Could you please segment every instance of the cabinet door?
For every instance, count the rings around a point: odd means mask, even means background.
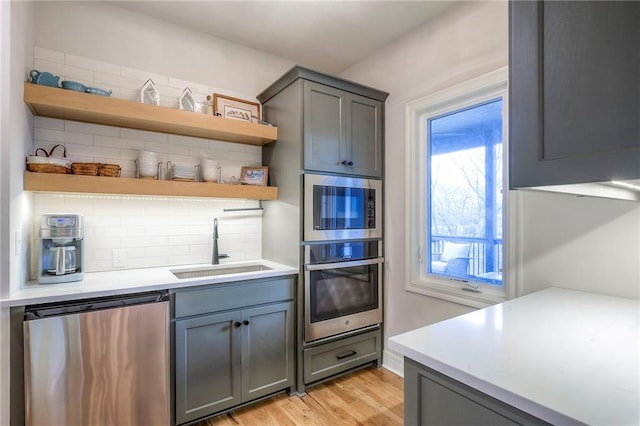
[[[511,188],[640,178],[640,32],[640,2],[595,1],[591,2],[547,2],[511,1],[510,6],[510,115]]]
[[[304,81],[304,169],[309,170],[332,172],[344,172],[342,164],[346,141],[346,129],[345,92],[331,87],[308,81]]]
[[[243,398],[244,402],[293,386],[294,382],[294,349],[293,302],[286,302],[243,310],[243,349],[242,353],[243,379]]]
[[[382,177],[382,159],[383,153],[382,140],[382,103],[372,99],[357,95],[349,94],[347,101],[347,139],[348,145],[343,158],[347,160],[347,172],[359,175],[375,177]]]
[[[175,356],[176,370],[176,423],[181,424],[225,409],[241,403],[241,316],[238,310],[233,312],[211,315],[176,321],[176,352]]]
[[[546,422],[492,397],[409,359],[405,358],[404,366],[405,410],[404,424],[412,426],[423,425],[478,425],[509,426],[522,425],[526,426],[549,425]]]

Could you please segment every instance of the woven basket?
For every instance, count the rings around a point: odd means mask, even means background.
[[[33,164],[27,164],[27,170],[30,172],[46,173],[67,174],[71,174],[71,169],[64,166],[54,164],[44,163],[35,163]]]
[[[99,174],[100,176],[111,177],[119,177],[121,173],[121,167],[117,164],[100,164],[99,170]]]
[[[71,167],[72,167],[73,174],[82,175],[97,176],[99,172],[100,163],[84,163],[74,162]]]
[[[66,159],[66,147],[61,144],[57,144],[48,152],[43,148],[36,148],[35,155],[26,157],[26,164],[28,172],[67,174],[71,172],[71,161]],[[59,147],[61,147],[63,151],[63,158],[56,157],[52,157],[55,151]]]

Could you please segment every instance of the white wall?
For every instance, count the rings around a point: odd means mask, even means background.
[[[295,64],[290,61],[185,28],[132,12],[107,3],[89,2],[46,2],[37,3],[35,26],[37,30],[35,42],[37,46],[96,60],[201,83],[218,88],[223,92],[253,98]]]
[[[505,1],[469,2],[457,5],[415,31],[344,72],[342,77],[390,92],[386,104],[385,136],[386,186],[386,249],[385,253],[386,289],[385,329],[386,337],[468,312],[470,308],[406,291],[404,230],[406,183],[404,179],[405,155],[405,104],[446,87],[504,66],[508,65],[508,7]],[[523,213],[516,226],[520,243],[516,261],[521,272],[518,287],[526,294],[552,285],[635,298],[640,297],[640,207],[637,203],[523,191]],[[401,358],[386,349],[384,364],[401,371]]]
[[[0,84],[2,93],[0,107],[0,187],[2,206],[0,217],[0,254],[1,258],[0,271],[0,295],[8,294],[13,282],[22,282],[26,275],[27,243],[16,247],[15,235],[18,230],[24,238],[29,239],[30,197],[22,192],[22,176],[24,158],[31,142],[32,122],[23,100],[23,93],[21,83],[25,78],[26,72],[32,65],[34,4],[27,2],[0,2],[0,67]],[[9,424],[9,350],[8,309],[1,309],[0,314],[0,382],[0,424]]]

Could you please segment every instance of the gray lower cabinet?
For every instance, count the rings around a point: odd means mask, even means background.
[[[375,330],[306,348],[304,350],[304,384],[310,384],[348,370],[371,363],[381,364],[381,329]]]
[[[220,285],[189,291],[180,291],[175,294],[175,410],[176,425],[186,423],[294,386],[294,367],[295,349],[293,296],[294,278],[280,279],[262,280]],[[208,302],[212,309],[221,312],[202,313]],[[248,300],[259,305],[238,307]],[[189,316],[189,306],[196,316]],[[231,310],[224,309],[231,305]]]
[[[510,97],[509,119],[510,133],[510,184],[512,188],[636,179],[640,177],[640,1],[519,1],[510,1]]]
[[[195,318],[176,321],[176,391],[176,423],[180,424],[241,404],[241,330],[233,325],[242,319],[238,311],[229,313],[208,315]]]
[[[405,415],[404,424],[408,426],[420,425],[429,426],[436,425],[440,426],[483,425],[500,426],[505,425],[547,425],[549,424],[520,410],[433,370],[405,357],[404,368],[405,408]]]

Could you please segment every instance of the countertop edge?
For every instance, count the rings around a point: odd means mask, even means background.
[[[12,293],[6,298],[0,300],[0,308],[8,308],[35,304],[48,303],[125,294],[132,294],[149,291],[166,290],[176,290],[202,286],[219,284],[292,275],[298,275],[298,269],[279,264],[261,259],[261,260],[235,262],[221,265],[226,266],[260,263],[273,269],[268,270],[186,279],[176,279],[169,270],[187,268],[195,265],[185,265],[157,268],[89,273],[85,273],[85,280],[75,283],[51,284],[46,286],[35,284],[31,284]],[[136,274],[149,276],[155,274],[160,277],[155,280],[151,278],[140,278],[141,284],[136,284]],[[110,281],[118,284],[111,286],[106,286],[103,281]],[[92,285],[92,280],[101,283]]]
[[[389,339],[388,344],[389,348],[412,360],[421,364],[488,395],[512,406],[533,416],[552,424],[574,425],[583,425],[580,421],[566,416],[537,403],[500,387],[487,382],[451,366],[409,348],[394,340],[395,335]]]

